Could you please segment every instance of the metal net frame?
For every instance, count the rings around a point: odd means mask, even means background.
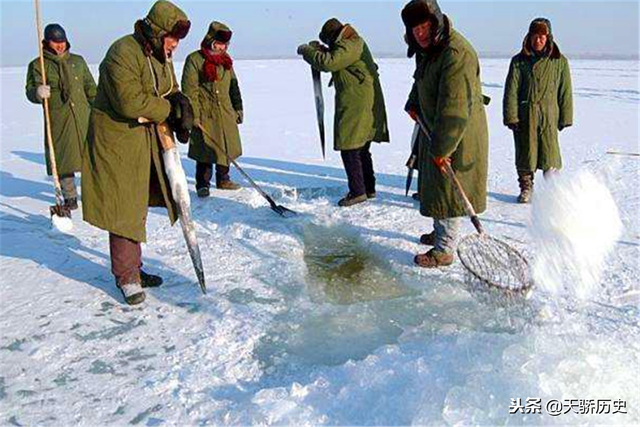
[[[506,243],[483,233],[466,235],[459,243],[457,251],[460,260],[469,274],[471,280],[493,288],[496,288],[511,296],[527,295],[533,287],[533,283],[528,262],[521,253]]]

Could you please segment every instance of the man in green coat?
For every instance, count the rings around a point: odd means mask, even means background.
[[[562,162],[557,132],[573,124],[572,87],[568,60],[561,54],[552,34],[550,21],[545,18],[536,18],[531,23],[527,34],[524,39],[521,52],[512,58],[505,86],[503,105],[503,114],[504,124],[514,132],[516,165],[520,190],[518,203],[529,203],[531,198],[535,170],[542,169],[546,177],[550,171],[561,169]]]
[[[416,255],[414,262],[419,266],[429,268],[448,265],[453,262],[460,219],[465,213],[463,205],[458,199],[452,184],[443,171],[447,164],[451,165],[476,212],[481,213],[486,209],[486,191],[488,156],[488,134],[485,107],[486,98],[481,93],[480,67],[477,55],[470,43],[459,33],[453,29],[449,18],[442,14],[436,0],[413,0],[404,7],[402,14],[410,56],[418,52],[418,64],[414,73],[414,84],[407,107],[421,118],[430,132],[430,141],[424,145],[420,165],[420,210],[423,215],[434,219],[434,231],[422,237],[421,242],[434,246],[427,253]]]
[[[216,164],[216,188],[224,190],[237,190],[241,186],[230,180],[228,156],[235,160],[243,153],[238,127],[243,121],[243,105],[237,77],[233,68],[233,61],[227,51],[233,33],[225,24],[214,21],[210,25],[199,49],[188,56],[185,62],[182,77],[182,89],[192,102],[196,124],[204,128],[206,135],[197,127],[192,133],[189,149],[189,157],[196,161],[196,189],[199,197],[208,197],[213,165]]]
[[[378,68],[365,42],[351,25],[343,24],[333,17],[324,24],[319,37],[326,47],[315,41],[299,46],[297,52],[313,67],[318,70],[332,73],[332,83],[335,87],[334,150],[340,151],[348,179],[349,193],[338,202],[339,206],[351,206],[375,197],[375,177],[370,148],[371,142],[389,142],[389,136],[384,99],[379,79]]]
[[[180,40],[187,35],[190,23],[183,11],[168,1],[160,0],[153,5],[146,18],[136,22],[133,34],[121,38],[112,44],[100,66],[100,74],[97,95],[92,109],[87,147],[84,152],[82,174],[84,219],[93,225],[109,232],[111,261],[111,268],[119,288],[128,304],[138,304],[145,300],[144,287],[160,286],[162,278],[141,271],[141,242],[146,242],[146,223],[148,206],[166,206],[172,225],[178,217],[162,159],[162,150],[156,134],[156,125],[166,121],[176,133],[181,142],[188,142],[189,119],[193,120],[192,111],[187,97],[179,92],[171,57]]]
[[[44,99],[49,99],[50,123],[56,163],[65,206],[73,210],[78,208],[75,174],[81,170],[82,153],[87,134],[91,105],[96,94],[96,84],[83,57],[70,52],[70,46],[64,28],[58,24],[50,24],[45,27],[43,45],[44,60],[47,85],[43,84],[39,58],[34,59],[29,65],[26,81],[26,97],[33,103],[42,104]],[[45,157],[48,175],[52,175],[48,146],[45,135]]]

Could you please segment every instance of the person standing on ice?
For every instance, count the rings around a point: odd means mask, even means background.
[[[190,22],[183,11],[168,1],[160,0],[154,4],[145,18],[136,22],[133,34],[121,38],[112,44],[100,66],[100,75],[96,98],[92,109],[88,141],[83,157],[82,178],[84,219],[93,225],[109,232],[111,270],[126,302],[132,305],[142,303],[146,297],[143,288],[160,286],[162,278],[141,271],[141,242],[146,242],[146,221],[148,206],[165,206],[172,224],[177,220],[177,213],[166,173],[154,124],[167,122],[177,134],[180,141],[187,143],[193,118],[188,98],[179,91],[173,67],[172,56],[179,43],[188,34]],[[141,124],[139,118],[149,120],[152,124]]]
[[[506,82],[503,103],[503,120],[505,125],[513,131],[515,142],[515,159],[520,189],[518,203],[529,203],[533,190],[534,172],[539,169],[543,170],[546,177],[550,171],[561,169],[562,162],[558,138],[558,132],[573,124],[572,86],[568,60],[561,53],[553,38],[550,21],[545,18],[536,18],[531,23],[527,34],[524,39],[522,50],[512,58]]]
[[[435,0],[411,0],[403,9],[401,15],[406,31],[405,37],[409,47],[409,57],[418,52],[418,61],[414,76],[414,84],[408,104],[430,131],[431,141],[424,145],[420,166],[420,211],[422,215],[434,219],[434,231],[421,237],[421,242],[434,247],[427,252],[416,256],[413,261],[421,267],[430,268],[449,265],[453,262],[460,220],[465,214],[464,208],[457,198],[453,185],[443,171],[445,165],[450,164],[477,213],[482,213],[486,207],[486,190],[488,159],[488,128],[484,104],[489,100],[481,93],[480,66],[476,52],[469,42],[453,28],[450,19],[443,14]]]
[[[43,48],[47,85],[43,85],[39,58],[34,59],[29,65],[26,81],[26,96],[31,103],[42,104],[44,99],[48,99],[49,103],[51,123],[50,123],[56,161],[65,207],[74,210],[78,208],[78,195],[75,183],[75,174],[81,170],[82,153],[87,135],[91,105],[96,95],[96,84],[83,57],[70,52],[70,46],[64,28],[56,23],[45,26]],[[48,175],[52,175],[47,143],[45,137],[45,156]]]
[[[210,25],[199,49],[188,56],[183,69],[182,80],[182,89],[192,102],[196,126],[191,135],[188,156],[196,162],[196,188],[198,197],[208,197],[213,164],[215,164],[216,188],[224,190],[239,190],[241,186],[229,179],[229,161],[226,154],[235,160],[243,154],[238,127],[243,121],[243,104],[237,77],[233,68],[233,61],[227,52],[233,32],[224,24],[214,21]],[[197,126],[204,127],[206,134],[215,140],[209,140]]]
[[[326,47],[315,41],[300,45],[297,51],[310,65],[318,70],[332,73],[332,83],[335,87],[334,150],[340,151],[348,179],[349,193],[337,203],[342,207],[351,206],[376,197],[374,168],[370,150],[371,142],[389,142],[389,137],[384,99],[379,79],[378,68],[364,40],[350,24],[342,24],[337,18],[331,18],[323,25],[319,37]]]

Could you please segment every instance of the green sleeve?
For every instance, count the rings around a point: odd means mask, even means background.
[[[503,122],[506,125],[519,123],[518,110],[518,96],[520,81],[520,74],[519,67],[517,67],[515,59],[512,58],[505,84],[505,88],[503,100]]]
[[[135,56],[123,49],[111,51],[100,70],[104,76],[108,89],[106,93],[112,107],[122,117],[133,120],[143,117],[156,123],[160,123],[166,120],[170,112],[170,102],[164,99],[144,92],[142,78],[143,73],[139,65],[135,64]]]
[[[182,91],[189,99],[193,108],[195,119],[200,120],[201,114],[201,107],[199,101],[199,71],[195,63],[191,57],[188,57],[183,68],[181,87]]]
[[[84,79],[83,83],[85,95],[90,104],[93,104],[97,91],[96,83],[86,62],[82,59],[84,70]]]
[[[29,64],[26,82],[26,86],[25,90],[27,99],[31,102],[37,104],[43,103],[37,98],[36,93],[37,89],[42,83],[41,73],[38,60],[34,60]]]
[[[359,60],[362,54],[364,45],[361,39],[357,40],[341,41],[337,42],[334,48],[326,52],[309,46],[303,51],[303,59],[313,67],[318,70],[326,72],[335,72],[344,69]]]
[[[559,121],[558,126],[567,127],[573,125],[573,110],[572,89],[572,85],[568,60],[563,57],[563,60],[560,83],[558,91]]]
[[[231,99],[232,105],[235,111],[243,111],[243,103],[238,81],[237,77],[234,70],[232,70],[232,75],[231,82],[229,90],[229,94]]]
[[[444,53],[442,70],[438,84],[438,97],[434,122],[431,151],[434,157],[450,157],[458,146],[466,130],[470,114],[470,110],[472,103],[470,91],[476,69],[475,64],[470,63],[468,54],[451,50]]]

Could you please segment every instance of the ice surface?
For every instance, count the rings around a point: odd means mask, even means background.
[[[149,290],[144,307],[125,307],[111,277],[107,234],[84,223],[74,210],[74,235],[51,235],[48,207],[55,200],[44,166],[41,110],[24,99],[25,68],[0,69],[2,93],[0,192],[0,305],[0,425],[530,425],[640,424],[638,266],[640,235],[638,159],[604,154],[610,149],[638,152],[638,62],[571,61],[575,94],[575,124],[560,135],[566,175],[588,167],[609,190],[617,206],[623,229],[602,270],[598,296],[587,301],[537,290],[521,305],[504,305],[466,289],[462,265],[429,271],[412,266],[413,255],[428,250],[417,242],[420,234],[430,231],[431,223],[419,215],[416,203],[404,196],[405,166],[413,126],[402,109],[411,83],[413,62],[404,58],[379,61],[393,143],[373,146],[378,198],[348,210],[334,207],[347,190],[340,155],[330,150],[324,163],[321,158],[309,68],[303,61],[235,61],[247,113],[241,129],[244,152],[239,164],[279,202],[301,213],[286,221],[272,212],[263,198],[249,187],[237,192],[212,191],[212,197],[202,200],[191,193],[196,230],[211,293],[200,295],[180,227],[170,227],[163,210],[151,209],[148,216],[148,243],[143,246],[144,268],[165,278],[163,287]],[[483,89],[494,100],[487,106],[491,139],[488,210],[480,217],[488,233],[516,247],[532,260],[537,253],[528,230],[532,205],[518,205],[512,134],[502,125],[501,101],[508,60],[483,60]],[[344,243],[362,255],[361,290],[339,305],[325,296],[306,258],[315,241],[304,232],[332,240],[337,253]],[[508,414],[512,398],[627,400],[627,414],[546,416],[533,414]],[[182,160],[192,193],[195,167],[181,146]],[[326,118],[333,116],[331,89],[326,89]],[[463,235],[474,230],[464,221]],[[332,126],[327,126],[330,149]]]

